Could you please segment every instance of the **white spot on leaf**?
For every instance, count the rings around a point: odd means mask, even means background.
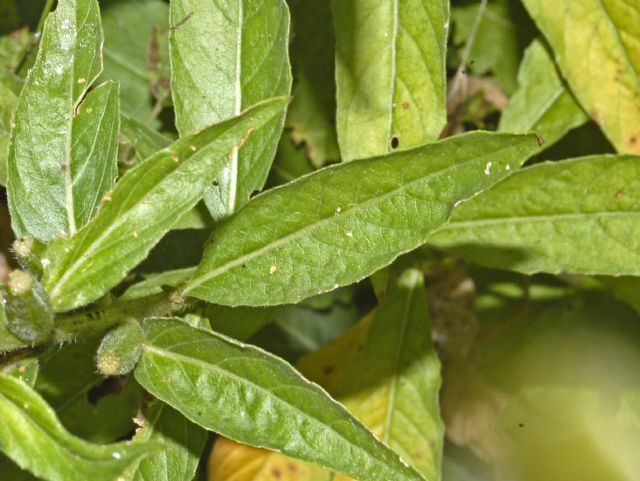
[[[491,173],[490,168],[491,170],[492,162],[490,161],[488,162],[487,163],[484,172],[485,175],[490,175]]]

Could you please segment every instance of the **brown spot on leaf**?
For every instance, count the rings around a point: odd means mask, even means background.
[[[405,110],[410,108],[410,104],[409,102],[405,102],[402,104],[402,108],[405,109]]]
[[[540,134],[536,133],[536,135],[539,146],[543,146],[545,144],[545,140],[543,136]]]
[[[618,199],[620,199],[624,197],[624,191],[625,190],[621,189],[620,190],[616,192],[615,197]]]
[[[293,463],[289,463],[288,462],[287,467],[290,473],[295,473],[298,471],[298,467],[294,464]]]
[[[336,366],[330,365],[328,365],[323,368],[323,372],[325,375],[329,375],[334,371],[335,367]]]
[[[275,467],[272,469],[272,473],[273,475],[276,479],[280,479],[282,476],[282,472],[279,468]]]
[[[638,140],[638,136],[637,135],[633,135],[629,137],[628,142],[630,146],[634,146],[637,144]]]

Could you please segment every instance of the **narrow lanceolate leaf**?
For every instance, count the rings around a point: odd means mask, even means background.
[[[0,415],[3,421],[0,425],[0,445],[4,453],[22,468],[28,470],[35,475],[49,481],[114,481],[130,464],[160,448],[158,443],[120,443],[109,445],[93,445],[71,435],[61,426],[54,413],[42,398],[24,382],[12,377],[0,375]]]
[[[185,287],[183,293],[219,304],[234,305],[269,305],[296,302],[312,295],[355,282],[385,266],[399,255],[415,248],[426,241],[430,233],[446,222],[454,205],[489,187],[515,169],[539,147],[535,136],[475,132],[441,141],[413,150],[329,167],[261,195],[214,231],[196,275]]]
[[[636,1],[606,0],[575,0],[559,4],[553,0],[524,0],[525,5],[553,48],[558,65],[576,97],[593,120],[599,124],[605,134],[617,150],[624,153],[640,153],[640,28],[640,4]]]
[[[233,440],[278,451],[292,457],[316,463],[338,472],[366,481],[394,481],[423,480],[418,473],[401,462],[397,455],[379,441],[321,388],[307,381],[292,366],[260,349],[245,345],[211,332],[193,328],[178,319],[151,319],[144,324],[145,339],[142,359],[135,372],[137,380],[153,395],[174,407],[194,422]]]
[[[407,149],[435,140],[446,123],[445,93],[446,83],[445,54],[449,17],[449,2],[442,0],[394,0],[382,2],[375,0],[336,0],[334,4],[334,20],[336,36],[337,119],[338,138],[343,161],[385,154],[395,149]]]
[[[555,64],[550,54],[541,41],[535,40],[525,52],[518,75],[518,87],[501,116],[499,130],[506,132],[519,132],[534,131],[542,136],[545,140],[543,148],[547,148],[562,138],[568,131],[585,123],[588,118],[569,90],[564,81],[559,75]]]
[[[240,116],[210,127],[198,133],[181,139],[126,172],[112,191],[102,199],[103,205],[96,218],[70,239],[55,239],[44,254],[48,262],[43,279],[55,310],[62,311],[83,305],[96,299],[123,279],[127,272],[145,258],[149,251],[184,213],[195,206],[201,197],[206,184],[218,174],[229,157],[252,131],[282,112],[288,100],[280,98],[262,103]]]
[[[62,0],[46,21],[38,55],[21,92],[14,118],[15,126],[12,131],[9,151],[7,184],[14,231],[20,236],[28,234],[45,241],[59,235],[71,235],[86,222],[95,211],[98,200],[111,184],[116,172],[115,144],[118,127],[118,103],[117,86],[109,84],[90,94],[77,111],[82,99],[102,68],[101,53],[102,33],[97,0]]]
[[[187,419],[183,415],[161,402],[157,402],[149,410],[145,417],[145,425],[134,435],[134,440],[146,442],[150,440],[159,442],[163,444],[163,450],[152,454],[140,461],[137,465],[131,467],[121,481],[154,481],[158,480],[177,481],[192,481],[207,437],[207,432]]]
[[[212,2],[208,0],[173,0],[170,11],[170,52],[172,67],[171,85],[176,114],[176,125],[181,137],[212,124],[236,115],[252,105],[271,97],[290,95],[291,76],[287,50],[289,26],[289,15],[285,0],[237,0],[229,2]],[[205,192],[205,201],[214,218],[221,218],[230,214],[247,202],[254,191],[262,189],[274,156],[284,121],[284,112],[254,134],[242,152],[235,151],[228,160],[222,173]]]
[[[430,242],[452,248],[472,260],[485,265],[529,273],[542,272],[557,273],[561,272],[610,275],[640,275],[640,157],[604,155],[568,160],[556,163],[539,164],[523,170],[461,206],[453,214],[450,223],[431,238]]]
[[[390,292],[375,314],[365,344],[352,360],[346,371],[338,397],[352,414],[372,430],[376,436],[395,451],[409,464],[414,467],[428,480],[435,481],[440,479],[440,468],[442,457],[444,426],[440,417],[438,398],[441,381],[439,360],[431,341],[430,326],[422,272],[410,269],[402,275],[396,288]]]

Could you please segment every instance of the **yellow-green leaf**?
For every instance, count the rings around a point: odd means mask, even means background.
[[[640,153],[640,27],[640,3],[636,0],[575,0],[560,2],[553,0],[524,0],[524,4],[548,40],[555,53],[557,63],[575,95],[593,120],[598,123],[607,137],[619,152],[630,153]]]
[[[438,137],[446,121],[445,96],[445,50],[449,21],[449,2],[442,0],[388,0],[336,0],[334,4],[336,43],[337,117],[338,138],[343,160],[369,157],[418,146],[434,140]]]

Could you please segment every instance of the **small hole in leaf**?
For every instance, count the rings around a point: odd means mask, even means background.
[[[390,144],[392,149],[397,149],[399,146],[399,140],[397,136],[393,136],[391,140],[391,144]]]
[[[218,181],[216,180],[213,181],[213,186],[216,187],[219,185]]]

